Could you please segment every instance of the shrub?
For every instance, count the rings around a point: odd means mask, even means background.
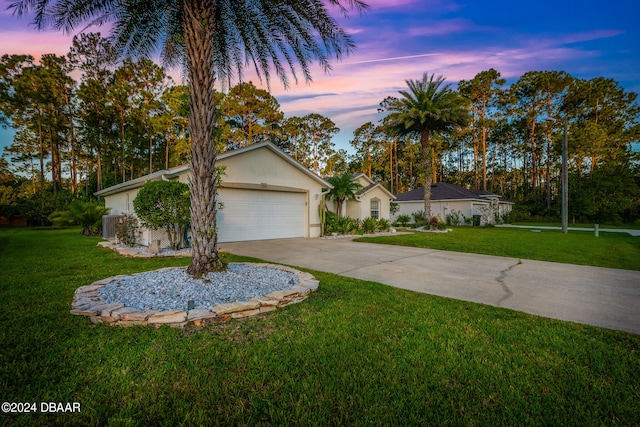
[[[423,224],[424,222],[424,212],[422,209],[421,211],[413,212],[411,215],[415,224]]]
[[[391,228],[391,224],[389,220],[384,218],[380,218],[378,221],[378,225],[377,228],[381,231],[387,231]]]
[[[117,242],[118,242],[131,247],[135,246],[137,242],[137,238],[139,231],[139,223],[137,218],[131,213],[125,213],[120,215],[117,221],[116,226],[116,238]]]
[[[446,225],[450,225],[456,226],[463,225],[465,216],[460,212],[452,209],[451,213],[446,215]]]
[[[434,215],[434,216],[431,217],[429,221],[430,229],[431,230],[437,230],[439,225],[440,221],[438,217]]]
[[[38,190],[35,194],[25,198],[17,200],[12,213],[14,215],[27,216],[29,225],[51,225],[51,221],[47,218],[53,213],[66,211],[69,205],[74,199],[74,195],[64,189],[54,194],[50,188]]]
[[[364,219],[363,219],[361,224],[362,230],[363,232],[368,234],[371,233],[375,232],[378,226],[378,222],[379,221],[374,218],[368,217]]]
[[[335,213],[330,211],[326,211],[324,212],[325,218],[324,216],[325,226],[325,233],[332,233],[337,232],[336,227],[336,225],[337,217]]]
[[[102,216],[108,213],[109,209],[95,203],[78,200],[73,200],[65,211],[60,211],[54,212],[47,218],[57,227],[77,224],[82,226],[82,234],[89,236],[100,234],[102,226]]]
[[[187,184],[176,181],[149,181],[141,189],[133,202],[135,212],[144,226],[154,229],[163,229],[167,234],[171,248],[177,250],[182,248],[185,230],[190,221],[190,196]]]
[[[403,214],[404,215],[399,215],[396,220],[401,226],[406,227],[409,222],[411,221],[411,217],[409,215]]]
[[[351,234],[357,232],[359,228],[359,221],[351,217],[345,216],[346,217],[337,218],[335,222],[334,229],[333,231],[342,234]]]

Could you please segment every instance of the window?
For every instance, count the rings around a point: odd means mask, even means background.
[[[375,219],[379,219],[379,207],[380,201],[377,199],[372,199],[370,202],[370,217]]]

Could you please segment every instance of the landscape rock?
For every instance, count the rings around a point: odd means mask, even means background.
[[[250,300],[259,303],[261,307],[275,307],[279,304],[280,300],[263,297],[258,297],[260,298],[253,298]]]
[[[292,288],[274,292],[262,297],[253,298],[249,301],[245,301],[221,304],[217,305],[210,310],[202,309],[193,309],[188,312],[181,310],[168,311],[150,310],[142,310],[126,306],[121,302],[106,303],[100,297],[100,289],[111,282],[131,275],[120,275],[107,278],[94,282],[90,285],[79,287],[73,296],[71,314],[89,317],[92,323],[105,323],[124,327],[138,325],[159,327],[165,325],[176,328],[182,328],[190,324],[201,327],[211,323],[227,321],[231,319],[239,319],[274,311],[284,306],[302,301],[313,291],[317,290],[319,283],[313,275],[289,267],[263,263],[259,264],[251,263],[244,264],[282,270],[295,275],[291,282]],[[106,247],[113,247],[107,242],[100,242]],[[158,269],[162,271],[172,269],[172,267]],[[131,256],[145,257],[137,253]]]
[[[209,310],[203,309],[193,309],[188,312],[188,314],[187,319],[190,321],[203,319],[210,318],[215,318],[217,314]]]
[[[116,320],[121,320],[121,315],[136,312],[139,310],[129,307],[122,307],[111,312],[111,317],[112,317]]]
[[[179,311],[159,312],[155,314],[150,315],[147,319],[147,324],[151,325],[154,324],[164,324],[179,323],[183,322],[187,320],[187,316],[185,310]]]
[[[143,322],[147,321],[148,317],[156,313],[156,310],[144,310],[140,311],[136,311],[128,313],[124,313],[120,315],[121,321],[130,321]]]
[[[229,314],[238,312],[243,311],[252,310],[256,309],[260,307],[260,303],[253,301],[247,302],[236,302],[232,303],[220,304],[212,308],[211,311],[216,313],[219,315]]]
[[[255,309],[243,311],[230,313],[231,318],[238,319],[244,318],[260,314],[260,308]]]
[[[302,282],[300,282],[300,286],[305,287],[311,290],[311,291],[315,291],[318,289],[319,285],[319,281],[317,280],[306,280]]]

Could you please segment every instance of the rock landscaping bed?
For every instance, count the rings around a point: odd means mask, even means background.
[[[385,236],[394,235],[407,234],[402,232],[398,233],[394,228],[389,231],[385,232],[381,232],[360,234],[356,233],[357,234],[347,234],[329,233],[321,238],[331,240],[334,239],[347,239],[351,238],[372,237]]]
[[[76,290],[72,304],[71,314],[89,317],[93,323],[105,323],[118,326],[141,325],[158,327],[164,325],[181,328],[190,325],[200,327],[210,323],[242,318],[276,310],[287,305],[301,301],[318,288],[319,283],[313,275],[280,265],[251,263],[231,263],[227,272],[213,273],[203,281],[189,278],[183,268],[167,268],[130,275],[119,275],[100,280]],[[176,251],[164,248],[158,253],[149,253],[149,248],[142,246],[131,247],[104,240],[97,245],[116,251],[122,256],[142,258],[159,257],[191,256],[191,249]]]
[[[317,290],[319,283],[313,275],[284,266],[270,264],[244,263],[235,263],[230,266],[249,266],[253,269],[274,269],[289,274],[293,278],[286,289],[273,291],[265,295],[257,296],[245,301],[219,303],[211,307],[195,306],[177,310],[143,309],[128,306],[119,301],[109,301],[103,296],[102,289],[113,282],[136,277],[147,273],[139,273],[135,275],[123,275],[111,277],[97,281],[89,285],[80,287],[76,290],[72,304],[71,314],[89,317],[93,323],[105,323],[117,326],[141,325],[158,327],[164,325],[180,328],[190,325],[201,327],[207,324],[233,319],[238,319],[276,310],[287,305],[299,302],[307,298],[311,292]],[[160,273],[176,269],[175,267],[155,270]]]

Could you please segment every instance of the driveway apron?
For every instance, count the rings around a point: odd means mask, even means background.
[[[359,279],[373,281],[413,291],[512,309],[536,315],[640,334],[640,271],[633,271],[547,262],[436,250],[354,242],[350,239],[282,239],[220,244],[222,249],[231,253],[254,257],[269,261],[328,272]]]

